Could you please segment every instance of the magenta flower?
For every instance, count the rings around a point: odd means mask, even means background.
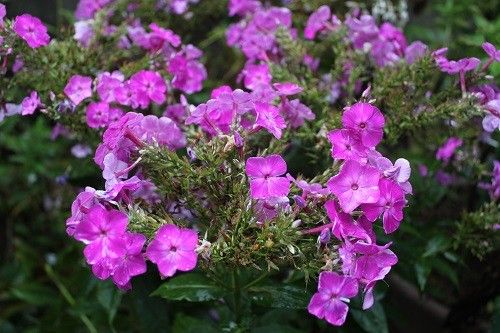
[[[28,14],[22,14],[24,15],[17,16],[14,20],[12,27],[16,34],[26,41],[29,46],[34,49],[39,47],[48,45],[50,41],[46,26],[42,23],[40,19],[32,16]]]
[[[76,228],[81,222],[93,206],[98,204],[94,189],[88,187],[83,191],[79,193],[73,202],[71,206],[71,215],[66,221],[66,231],[68,235],[73,236]]]
[[[351,238],[362,239],[368,242],[372,242],[372,237],[373,231],[371,227],[371,223],[368,225],[364,224],[360,224],[355,221],[350,214],[342,212],[339,208],[337,203],[333,200],[328,200],[324,206],[328,216],[333,225],[332,225],[331,229],[333,233],[337,239],[342,240],[346,238]]]
[[[132,76],[129,81],[130,86],[128,87],[134,92],[139,106],[144,109],[148,107],[151,100],[152,101],[159,105],[164,103],[166,98],[165,94],[167,89],[166,85],[164,80],[159,73],[153,71],[145,70],[141,70]]]
[[[201,57],[202,53],[200,50],[191,45],[187,45],[182,52],[180,52],[171,57],[169,61],[168,68],[169,73],[173,75],[172,84],[174,88],[179,89],[188,94],[200,91],[202,88],[202,82],[207,78],[207,73],[205,68],[197,59]]]
[[[383,129],[385,122],[384,117],[378,108],[368,103],[358,102],[347,109],[343,114],[342,119],[342,123],[345,128],[353,130],[359,134],[363,145],[370,148],[374,147],[382,140],[383,134]]]
[[[366,203],[374,203],[378,201],[380,196],[380,192],[378,186],[380,175],[379,171],[374,167],[367,165],[362,165],[355,161],[349,160],[342,167],[339,173],[328,181],[327,186],[332,193],[338,198],[341,207],[344,212],[350,213],[361,204]]]
[[[163,117],[159,118],[153,115],[149,115],[142,118],[141,125],[143,133],[140,138],[145,141],[151,143],[156,142],[161,145],[166,146],[172,150],[180,149],[186,145],[186,140],[184,135],[176,123],[167,117]]]
[[[356,161],[360,163],[366,163],[367,159],[366,149],[361,142],[359,137],[356,132],[348,129],[337,129],[339,130],[334,130],[328,133],[327,137],[331,144],[332,144],[332,148],[331,152],[334,159],[343,160],[352,160]]]
[[[250,187],[251,197],[255,199],[264,199],[272,197],[280,197],[287,196],[289,192],[290,180],[281,176],[286,173],[287,167],[286,163],[280,155],[270,155],[266,157],[252,157],[247,160],[245,168],[247,176],[250,178]]]
[[[130,281],[132,277],[145,273],[147,269],[146,262],[142,253],[143,246],[146,241],[145,235],[126,232],[124,235],[125,245],[125,252],[124,256],[117,258],[111,260],[111,265],[113,266],[112,277],[113,282],[121,289],[130,289]]]
[[[327,272],[325,271],[320,273],[318,286],[318,290],[312,297],[308,306],[308,312],[321,319],[324,319],[332,325],[339,326],[345,322],[348,311],[348,305],[345,303],[349,302],[349,298],[356,296],[358,292],[358,284],[355,278],[340,275],[334,272]]]
[[[41,104],[41,102],[37,92],[36,91],[32,91],[29,97],[24,98],[21,104],[22,108],[22,110],[21,114],[24,115],[32,115]]]
[[[255,102],[255,110],[257,114],[257,118],[255,124],[257,126],[263,127],[276,137],[278,139],[280,139],[282,135],[282,130],[287,127],[285,121],[278,108],[270,104],[259,102]]]
[[[457,137],[451,137],[437,150],[436,155],[436,159],[442,161],[446,163],[451,159],[455,152],[457,148],[459,148],[463,143],[462,139],[461,139]]]
[[[91,128],[101,128],[107,126],[109,122],[109,105],[105,102],[93,102],[88,105],[86,112],[86,119],[87,125]]]
[[[326,5],[323,5],[313,12],[308,19],[304,32],[305,39],[311,40],[315,38],[316,34],[325,28],[325,24],[330,20],[331,14],[330,8]]]
[[[149,27],[152,31],[150,35],[150,43],[151,47],[155,50],[161,49],[164,46],[165,42],[169,44],[174,47],[177,47],[181,45],[181,38],[170,29],[165,29],[159,26],[155,23],[150,23]]]
[[[161,226],[157,232],[155,237],[146,250],[146,257],[158,266],[160,273],[163,277],[170,277],[174,275],[177,270],[182,271],[189,271],[195,268],[197,263],[197,254],[195,250],[198,243],[198,236],[196,232],[190,229],[183,229],[171,224]]]
[[[64,92],[72,102],[76,105],[78,105],[85,99],[92,96],[92,79],[89,77],[77,75],[73,75],[70,79],[68,83],[64,89]]]
[[[406,203],[403,191],[394,181],[386,179],[381,179],[379,183],[380,197],[376,203],[370,204],[364,204],[360,206],[369,221],[374,222],[379,216],[383,215],[383,223],[384,231],[388,234],[397,230],[403,218],[403,209]]]
[[[107,210],[101,206],[94,205],[80,223],[75,228],[74,238],[87,244],[84,250],[84,254],[89,264],[93,265],[104,259],[109,259],[118,258],[126,254],[126,245],[124,237],[128,222],[128,216],[117,210]]]
[[[238,15],[243,16],[247,13],[251,13],[253,12],[261,6],[260,2],[257,0],[230,0],[228,5],[229,9],[229,16],[231,16]]]

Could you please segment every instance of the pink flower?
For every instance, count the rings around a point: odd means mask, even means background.
[[[285,82],[281,83],[277,83],[273,84],[273,86],[278,92],[278,94],[284,96],[295,95],[303,91],[303,88],[296,84],[291,82]]]
[[[24,115],[32,115],[41,104],[40,98],[39,97],[36,91],[32,91],[29,97],[24,98],[21,104],[22,108],[22,110],[21,114]]]
[[[43,24],[39,18],[32,16],[28,14],[22,14],[24,15],[17,16],[14,20],[12,27],[16,34],[26,41],[29,46],[34,49],[39,47],[48,45],[50,41],[50,37],[47,33],[47,28]]]
[[[363,164],[366,163],[367,159],[366,149],[361,142],[359,137],[356,132],[348,129],[338,129],[328,133],[327,137],[331,144],[332,144],[332,148],[331,152],[334,159],[343,160],[353,160]]]
[[[407,63],[412,64],[418,60],[424,57],[424,56],[428,49],[427,45],[426,45],[420,41],[415,41],[406,47],[405,52],[405,58],[407,62]]]
[[[342,123],[345,128],[353,130],[359,134],[363,145],[370,148],[374,147],[382,140],[383,134],[383,129],[385,122],[384,117],[378,108],[368,103],[358,102],[347,109],[343,114],[342,119]]]
[[[245,168],[247,176],[250,178],[250,187],[251,197],[255,199],[264,199],[272,197],[280,197],[287,196],[289,192],[290,180],[281,176],[286,173],[287,167],[286,163],[280,155],[270,155],[266,157],[252,157],[247,160]]]
[[[125,244],[125,253],[123,256],[111,260],[111,266],[113,267],[112,276],[113,281],[120,289],[129,289],[130,285],[130,281],[132,277],[145,273],[147,269],[146,262],[142,253],[143,246],[146,241],[146,237],[141,234],[131,233],[127,232],[124,236]]]
[[[259,9],[261,5],[259,1],[255,0],[230,0],[228,5],[229,9],[229,16],[231,16],[238,15],[243,16],[247,13],[249,13],[254,12],[258,7]]]
[[[446,163],[451,159],[455,152],[457,148],[459,148],[463,143],[462,139],[461,139],[457,137],[451,137],[437,150],[436,155],[436,159],[442,161]]]
[[[360,224],[355,221],[350,214],[345,213],[340,210],[337,203],[333,200],[328,200],[324,206],[326,211],[329,218],[333,224],[332,228],[332,232],[338,240],[342,240],[346,238],[351,238],[362,239],[367,242],[371,242],[374,240],[373,231],[370,222],[369,225],[364,224]]]
[[[385,179],[381,179],[379,183],[380,195],[379,199],[376,203],[370,204],[364,204],[360,206],[369,221],[374,222],[381,214],[383,217],[383,224],[384,230],[387,234],[395,231],[399,226],[403,218],[403,209],[406,203],[402,189],[392,180]]]
[[[162,48],[166,42],[174,47],[180,46],[181,42],[181,38],[170,29],[165,29],[159,26],[155,23],[150,23],[149,27],[152,31],[150,35],[150,43],[153,49],[157,50]]]
[[[182,271],[189,271],[195,268],[197,263],[197,254],[195,250],[198,243],[198,236],[196,232],[190,229],[183,229],[171,224],[161,226],[157,232],[155,237],[146,250],[146,257],[158,266],[160,273],[163,277],[170,277],[174,275],[177,270]]]
[[[380,192],[378,186],[380,175],[379,171],[374,167],[367,165],[362,165],[355,161],[349,160],[342,167],[339,173],[328,181],[327,186],[332,193],[338,198],[341,207],[344,212],[350,213],[361,204],[366,203],[374,203],[379,200]]]
[[[183,51],[176,54],[169,59],[168,69],[169,73],[173,75],[172,84],[174,88],[179,89],[188,94],[192,94],[201,90],[203,81],[207,78],[207,73],[205,68],[197,59],[203,54],[200,50],[189,44]]]
[[[139,106],[144,109],[148,107],[151,100],[152,101],[159,105],[164,103],[166,98],[165,94],[167,89],[166,85],[164,80],[159,73],[152,71],[146,70],[142,70],[134,74],[130,79],[129,84],[130,84],[129,88],[133,91]]]
[[[75,228],[74,238],[87,244],[84,250],[84,254],[89,264],[93,265],[104,259],[108,259],[117,258],[125,255],[126,249],[126,244],[123,238],[128,224],[128,216],[117,210],[106,210],[103,206],[94,205],[80,223]]]
[[[186,140],[182,132],[174,121],[167,117],[163,117],[159,118],[153,115],[149,115],[142,118],[141,125],[143,132],[140,138],[145,141],[151,143],[156,141],[159,144],[167,147],[172,150],[180,149],[186,145]]]
[[[319,7],[316,11],[312,13],[308,19],[304,32],[305,39],[311,40],[315,38],[316,34],[325,28],[325,23],[327,23],[331,17],[331,13],[330,8],[326,5],[322,5],[324,6]]]
[[[255,110],[257,114],[257,118],[255,124],[256,126],[260,126],[266,129],[278,139],[280,139],[282,135],[282,129],[286,128],[286,123],[278,108],[270,104],[259,102],[255,102]]]
[[[88,105],[86,112],[86,119],[87,125],[91,128],[101,128],[107,126],[109,119],[109,105],[105,102],[93,102]]]
[[[345,303],[349,302],[349,298],[356,296],[358,292],[358,284],[355,278],[340,275],[334,272],[325,272],[320,273],[318,286],[318,290],[312,297],[308,306],[308,312],[321,319],[325,319],[329,323],[336,326],[340,326],[345,322],[348,311],[348,305]]]
[[[64,89],[64,92],[72,102],[76,105],[78,105],[85,99],[92,96],[92,89],[91,87],[92,83],[92,79],[89,77],[77,75],[73,75],[70,79],[68,83]]]

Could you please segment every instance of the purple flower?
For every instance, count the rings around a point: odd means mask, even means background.
[[[287,196],[289,192],[290,180],[281,176],[286,173],[287,167],[286,163],[280,155],[270,155],[266,157],[252,157],[247,160],[245,168],[247,176],[250,178],[250,187],[251,197],[255,199],[264,199],[272,197],[280,197]]]
[[[29,46],[34,49],[39,47],[48,45],[50,41],[50,37],[47,33],[47,28],[43,24],[39,18],[32,16],[28,14],[22,14],[24,15],[17,16],[14,20],[12,27],[16,34],[26,41]]]
[[[110,73],[106,72],[98,76],[97,80],[96,89],[98,94],[100,98],[103,102],[111,103],[116,101],[116,95],[117,91],[123,86],[123,76],[120,72],[116,72]]]
[[[77,75],[72,76],[64,89],[64,92],[72,102],[76,105],[78,105],[85,99],[92,96],[92,79],[89,77]]]
[[[267,64],[259,64],[261,65],[253,64],[247,64],[242,72],[244,76],[244,85],[247,89],[254,90],[263,85],[267,86],[271,83],[272,77],[269,68]]]
[[[412,64],[418,60],[424,57],[424,56],[428,49],[427,45],[423,43],[420,41],[415,41],[406,47],[405,52],[405,58],[407,62],[407,63]]]
[[[196,232],[190,229],[180,228],[170,223],[159,228],[153,240],[149,245],[146,251],[146,257],[158,266],[160,273],[163,277],[170,277],[174,275],[177,270],[182,271],[189,271],[195,268],[197,263],[197,254],[195,250],[198,243],[198,236]]]
[[[22,108],[22,112],[20,113],[24,116],[25,115],[32,115],[41,104],[41,102],[37,92],[36,91],[32,91],[29,97],[24,98],[21,104]]]
[[[93,206],[99,204],[95,194],[95,190],[91,188],[86,188],[85,191],[80,192],[77,196],[72,204],[71,209],[71,216],[66,221],[66,231],[68,235],[73,236],[75,232],[77,226],[83,219]]]
[[[124,235],[125,247],[125,254],[122,256],[111,260],[111,266],[113,267],[112,276],[113,281],[120,289],[129,289],[130,281],[132,277],[145,273],[147,269],[146,262],[142,253],[143,247],[146,241],[146,237],[144,235],[140,234],[126,232]]]
[[[451,137],[437,150],[436,155],[436,159],[448,163],[454,154],[457,148],[459,148],[463,143],[462,139],[461,139],[457,137]]]
[[[482,48],[493,61],[500,62],[500,50],[496,49],[496,47],[492,44],[488,42],[486,42],[482,44]]]
[[[95,205],[90,210],[83,219],[75,228],[74,238],[87,244],[84,250],[84,254],[89,264],[93,265],[104,259],[109,259],[118,258],[126,254],[126,245],[124,237],[128,222],[128,216],[117,210],[107,210],[101,206]]]
[[[273,87],[277,90],[279,95],[284,96],[295,95],[303,91],[303,88],[296,84],[291,82],[285,82],[281,83],[277,83],[273,84]]]
[[[106,127],[109,122],[109,105],[105,102],[93,102],[88,105],[86,112],[86,119],[87,125],[91,128],[99,128]]]
[[[202,54],[200,50],[191,45],[187,45],[183,52],[178,53],[171,57],[169,61],[168,68],[169,73],[173,75],[172,84],[174,88],[179,89],[188,94],[192,94],[201,90],[203,81],[207,78],[207,73],[205,67],[199,62],[197,60]]]
[[[74,26],[75,30],[74,39],[78,41],[82,46],[87,47],[89,46],[92,39],[93,39],[95,34],[93,26],[94,22],[93,20],[88,20],[84,21],[79,21],[75,22]]]
[[[282,135],[282,130],[287,127],[285,121],[278,108],[270,104],[259,102],[255,102],[255,110],[257,114],[257,118],[255,124],[257,126],[263,127],[276,137],[278,139],[280,139]]]
[[[5,15],[6,17],[6,8],[4,4],[0,4],[0,27],[3,27],[4,23],[4,20],[3,22]]]
[[[287,120],[292,128],[297,128],[302,126],[305,122],[305,120],[314,120],[316,116],[311,110],[310,108],[303,104],[297,99],[293,100],[283,104],[283,110],[286,116]]]
[[[316,11],[312,13],[308,19],[304,32],[305,39],[313,40],[318,32],[319,32],[325,28],[325,24],[330,20],[331,14],[330,8],[326,5],[322,5],[324,6],[319,7]]]
[[[239,15],[242,16],[246,15],[248,13],[252,13],[258,9],[261,5],[259,1],[255,0],[230,0],[228,5],[229,9],[229,16]]]
[[[174,47],[179,47],[181,44],[181,38],[170,29],[165,29],[159,26],[155,23],[150,23],[149,27],[152,31],[150,35],[150,45],[153,50],[158,50],[164,47],[164,44],[167,43]]]
[[[222,107],[218,100],[211,99],[205,104],[200,104],[187,118],[185,123],[188,125],[191,124],[197,124],[206,132],[213,136],[217,135],[220,132],[228,134],[230,131],[230,126],[233,121],[234,114],[232,108]]]
[[[368,103],[358,102],[347,109],[343,114],[342,119],[342,123],[345,128],[350,129],[359,134],[363,145],[370,148],[374,147],[382,140],[383,134],[383,129],[385,122],[384,117],[378,108]]]
[[[348,305],[349,299],[357,295],[358,291],[358,284],[355,278],[346,276],[342,276],[334,272],[321,272],[319,277],[318,290],[312,297],[308,306],[308,312],[321,319],[325,319],[329,323],[336,326],[340,326],[345,322],[348,311]]]
[[[151,143],[156,142],[163,146],[167,146],[169,149],[174,150],[182,148],[186,146],[186,140],[184,135],[176,123],[167,117],[163,117],[159,118],[153,115],[148,115],[143,118],[141,122],[142,134],[140,138],[145,141]]]
[[[344,212],[350,213],[361,204],[366,203],[374,203],[378,201],[380,196],[380,192],[378,186],[380,175],[379,171],[374,167],[367,165],[362,165],[355,161],[348,160],[343,165],[339,173],[328,181],[327,186],[332,193],[338,198],[341,207]]]
[[[93,151],[91,147],[87,145],[79,144],[75,144],[71,149],[71,151],[72,155],[79,159],[84,158],[92,154]]]
[[[379,199],[376,203],[360,205],[368,220],[374,222],[381,214],[383,217],[383,225],[385,233],[389,234],[397,230],[403,218],[403,209],[406,203],[402,189],[392,180],[384,179],[380,179],[379,183],[380,195]]]
[[[272,197],[265,199],[258,199],[253,207],[254,211],[255,217],[258,223],[262,223],[270,221],[276,217],[281,212],[290,212],[290,200],[286,195],[281,197]]]

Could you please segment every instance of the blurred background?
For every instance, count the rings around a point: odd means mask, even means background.
[[[217,321],[224,313],[213,314],[210,305],[195,307],[188,303],[168,303],[149,295],[161,282],[152,266],[147,274],[135,279],[133,291],[125,294],[118,291],[109,281],[103,282],[96,280],[83,260],[82,246],[65,235],[65,222],[75,195],[82,186],[103,187],[95,181],[100,178],[91,158],[75,159],[70,152],[76,141],[69,139],[51,140],[52,124],[42,117],[10,117],[0,124],[0,332],[192,332],[209,332],[208,322]],[[453,246],[457,222],[463,209],[477,210],[478,197],[487,195],[473,190],[459,193],[442,188],[437,189],[418,177],[412,180],[416,194],[401,230],[394,239],[399,261],[387,282],[391,286],[380,295],[386,313],[382,316],[375,308],[368,324],[351,322],[342,329],[328,329],[322,326],[322,331],[355,332],[383,332],[376,322],[387,321],[391,332],[500,332],[500,291],[499,244],[491,244],[491,249],[480,258],[471,254],[465,246]],[[433,49],[448,46],[450,59],[468,56],[485,57],[479,45],[486,40],[500,47],[500,0],[414,0],[407,2],[408,16],[404,30],[409,41],[421,40]],[[234,79],[236,72],[228,74],[228,62],[240,69],[243,62],[240,56],[226,46],[222,29],[231,21],[227,16],[225,0],[199,0],[213,9],[197,14],[193,5],[195,21],[174,27],[186,41],[205,46],[205,61],[209,70],[208,87],[218,86],[223,79]],[[48,25],[52,36],[69,36],[77,0],[13,0],[0,2],[7,4],[9,18],[25,12],[39,17]],[[317,323],[303,312],[275,310],[261,315],[263,320],[288,322],[300,332],[310,331]],[[332,7],[345,12],[345,1],[330,1]],[[361,5],[370,8],[378,1],[364,1]],[[480,232],[478,238],[470,239],[471,243],[483,241]],[[209,92],[207,88],[198,98],[202,101]],[[497,65],[493,70],[499,78],[500,69]],[[432,165],[430,154],[429,161],[421,160]]]

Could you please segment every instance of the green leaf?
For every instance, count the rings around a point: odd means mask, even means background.
[[[275,324],[271,324],[269,325],[256,327],[252,329],[251,333],[300,333],[304,331],[300,330],[299,330],[290,326],[284,325]]]
[[[431,271],[431,267],[428,263],[424,262],[419,262],[421,263],[417,263],[414,265],[416,276],[416,278],[420,289],[422,292],[425,288],[426,283]]]
[[[271,285],[269,286],[256,286],[248,289],[249,293],[252,302],[257,305],[266,307],[277,308],[304,309],[307,307],[311,295],[304,289],[290,285],[284,286],[279,286]]]
[[[198,273],[190,273],[182,275],[173,278],[164,283],[150,295],[155,296],[159,296],[171,300],[184,300],[192,302],[201,302],[219,299],[228,293],[226,290],[218,286],[205,276]]]
[[[423,255],[423,257],[427,257],[432,256],[448,248],[449,246],[450,241],[440,234],[439,236],[432,237],[427,244],[426,249]]]
[[[172,333],[200,333],[198,332],[214,333],[218,332],[216,329],[208,324],[206,320],[201,320],[197,318],[185,315],[186,314],[178,313],[175,318],[172,329]]]
[[[351,312],[354,319],[366,332],[371,333],[388,333],[388,327],[386,315],[384,310],[382,306],[379,302],[375,302],[373,306],[369,309],[365,311],[357,309],[351,309]]]
[[[28,285],[23,285],[12,289],[12,295],[17,298],[30,304],[41,306],[40,305],[54,304],[60,301],[57,295],[53,290],[45,286],[38,284],[33,283]]]

